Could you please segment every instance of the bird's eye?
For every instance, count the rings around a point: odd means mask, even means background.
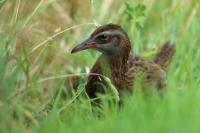
[[[103,34],[104,35],[100,35],[99,38],[100,40],[105,41],[109,39],[109,37],[107,35]]]

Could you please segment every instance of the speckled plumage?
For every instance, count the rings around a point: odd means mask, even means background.
[[[166,75],[166,69],[170,62],[175,51],[175,46],[168,43],[164,44],[160,51],[153,60],[146,60],[138,56],[131,53],[131,44],[127,34],[120,26],[113,24],[108,24],[99,27],[92,33],[89,40],[91,40],[97,44],[97,42],[101,44],[94,47],[88,47],[93,48],[98,50],[102,52],[102,54],[97,60],[89,73],[95,73],[109,77],[114,85],[121,94],[124,91],[130,91],[134,89],[135,79],[142,76],[143,83],[146,83],[152,85],[158,89],[162,89],[165,85]],[[86,86],[86,91],[91,98],[95,98],[97,93],[105,93],[104,88],[105,90],[106,83],[102,76],[90,74]],[[101,38],[103,37],[98,37],[98,35],[105,32],[110,31],[109,39]],[[79,48],[73,48],[72,52],[76,51],[80,51]],[[87,48],[80,48],[82,50]],[[112,33],[115,34],[112,37]]]

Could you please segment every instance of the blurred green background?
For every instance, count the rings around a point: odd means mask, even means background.
[[[111,133],[122,132],[160,132],[200,132],[200,103],[200,43],[200,0],[127,0],[123,1],[119,0],[0,0],[0,133],[32,133],[36,132],[47,133],[85,132],[89,133],[107,132]],[[132,43],[134,52],[146,58],[152,58],[165,41],[169,40],[175,43],[177,50],[175,56],[168,72],[167,89],[166,93],[161,97],[155,92],[147,97],[137,88],[132,96],[127,96],[123,107],[119,109],[116,105],[109,106],[107,102],[100,108],[92,108],[90,104],[90,100],[85,97],[84,86],[88,75],[80,73],[87,73],[96,60],[100,53],[90,50],[71,55],[70,50],[77,44],[89,36],[98,24],[112,23],[120,24],[127,31]],[[80,74],[82,78],[77,90],[72,90],[66,79],[70,79],[70,75]]]

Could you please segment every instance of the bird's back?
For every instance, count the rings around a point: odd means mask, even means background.
[[[128,67],[127,72],[123,74],[125,75],[122,77],[111,77],[111,79],[116,88],[120,91],[127,90],[132,90],[136,84],[139,84],[145,87],[150,85],[155,88],[160,89],[164,88],[166,81],[166,69],[167,67],[170,63],[174,54],[175,50],[175,49],[174,45],[170,45],[169,43],[165,43],[162,47],[161,49],[153,60],[148,60],[136,55],[130,55],[128,60],[127,63]],[[103,89],[99,82],[105,84],[105,82],[101,76],[95,75],[90,75],[88,78],[88,82],[86,86],[87,91],[90,95],[94,95],[95,92],[102,92],[104,88]],[[100,58],[99,58],[91,70],[91,73],[97,73],[104,76],[103,72],[102,67],[105,64],[101,63]],[[115,71],[115,75],[120,72]]]
[[[130,89],[133,89],[135,85],[139,85],[145,88],[150,85],[153,87],[160,89],[162,89],[165,85],[166,72],[162,69],[159,65],[152,61],[146,60],[138,56],[132,55],[130,55],[128,62],[128,70],[126,74],[126,80],[128,85]]]

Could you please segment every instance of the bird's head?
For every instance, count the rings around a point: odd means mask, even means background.
[[[128,36],[124,30],[119,26],[115,24],[107,24],[97,28],[90,36],[90,37],[72,49],[71,53],[73,53],[81,51],[87,49],[95,49],[105,54],[109,55],[113,55],[126,53],[129,54],[131,49],[131,45]]]

